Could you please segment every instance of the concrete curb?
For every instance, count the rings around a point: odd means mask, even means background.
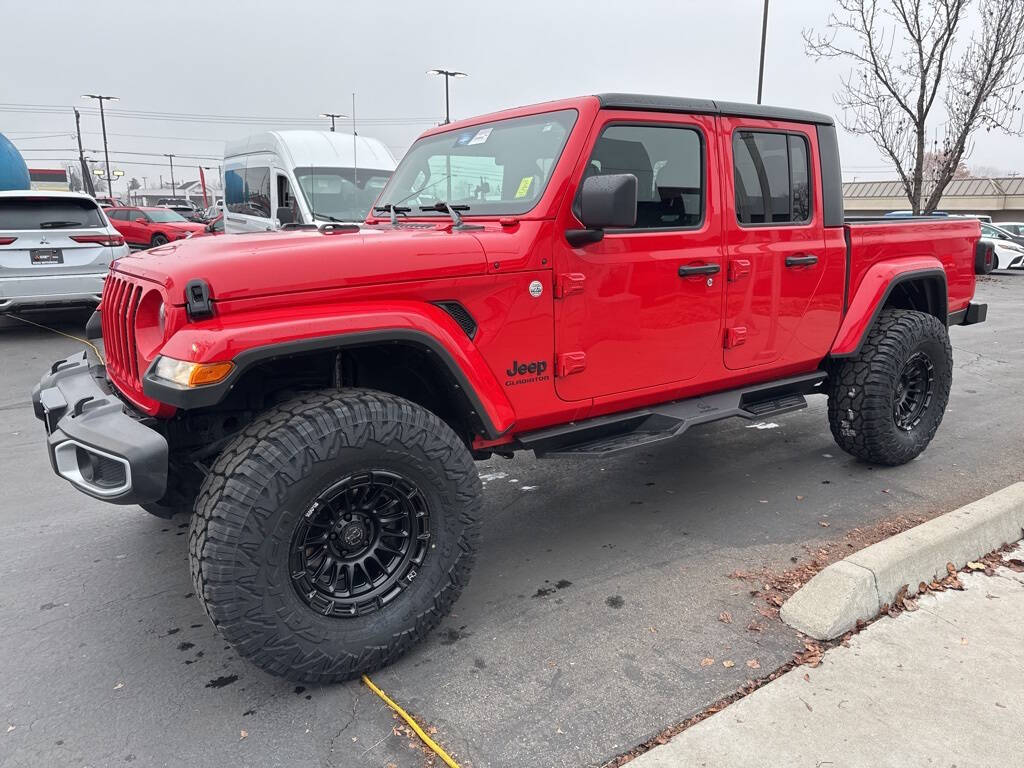
[[[1024,482],[1018,482],[979,500],[868,547],[822,570],[784,603],[779,614],[784,622],[801,632],[819,640],[833,639],[855,628],[857,621],[875,618],[884,603],[890,603],[905,584],[911,595],[916,594],[919,583],[945,577],[947,563],[951,562],[958,568],[1004,544],[1020,540],[1024,526]]]

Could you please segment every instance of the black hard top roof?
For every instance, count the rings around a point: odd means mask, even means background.
[[[705,99],[622,93],[605,93],[596,95],[602,108],[613,109],[709,114],[748,117],[827,125],[834,125],[833,118],[826,114],[790,108],[719,101]]]

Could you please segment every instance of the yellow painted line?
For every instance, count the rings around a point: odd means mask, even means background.
[[[5,313],[6,316],[24,323],[40,328],[76,341],[89,347],[93,350],[102,365],[104,360],[102,355],[97,347],[86,339],[71,335],[55,329],[10,313]]]
[[[459,768],[458,764],[435,742],[429,736],[410,715],[373,683],[368,676],[363,675],[361,679],[364,684],[379,697],[409,725],[417,735],[434,753],[438,755],[449,768]]]

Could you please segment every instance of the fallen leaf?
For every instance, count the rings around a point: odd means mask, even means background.
[[[965,646],[968,645],[968,640],[966,637],[962,637],[961,640],[961,645]]]
[[[966,564],[968,569],[972,571],[976,571],[985,570],[986,567],[984,563],[974,561],[970,561]]]
[[[884,489],[883,488],[882,493],[888,494],[890,493],[890,489]]]
[[[16,729],[16,725],[8,725],[6,732],[9,733]]]
[[[246,739],[248,736],[248,731],[246,730],[241,730],[240,732],[240,736],[239,741]]]
[[[724,660],[722,663],[725,668],[732,668],[735,666],[735,662],[731,660]]]
[[[706,657],[701,660],[700,665],[702,667],[707,667],[713,665],[715,660],[710,657]]]
[[[810,682],[808,673],[805,673],[803,676],[804,681],[809,683]]]
[[[114,690],[119,690],[123,688],[125,684],[124,682],[119,682],[114,686]]]
[[[830,526],[830,523],[826,521],[819,521],[819,525],[822,527],[826,527],[826,528]]]
[[[434,726],[430,726],[427,730],[430,735],[434,735],[438,733],[438,729]]]
[[[758,660],[754,659],[751,659],[746,662],[746,666],[751,669],[760,669],[760,665]]]
[[[805,497],[802,495],[798,495],[794,498],[796,498],[796,500],[800,501],[804,500]]]
[[[730,611],[724,611],[719,614],[718,620],[723,623],[728,624],[732,624],[732,617]]]
[[[747,630],[752,631],[759,632],[764,630],[764,625],[756,620],[757,619],[752,619],[747,626]]]
[[[947,562],[946,567],[948,574],[953,575],[955,574],[957,570],[952,562]]]

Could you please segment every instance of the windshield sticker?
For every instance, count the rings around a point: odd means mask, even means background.
[[[523,177],[515,194],[515,198],[522,198],[527,196],[533,180],[534,176],[526,176],[528,177]]]
[[[468,133],[463,133],[458,136],[454,144],[455,147],[461,146],[465,146],[471,143],[471,142],[474,137],[474,133],[470,132],[466,132]]]
[[[493,129],[492,127],[488,127],[479,130],[468,143],[470,145],[482,144],[487,140]]]

